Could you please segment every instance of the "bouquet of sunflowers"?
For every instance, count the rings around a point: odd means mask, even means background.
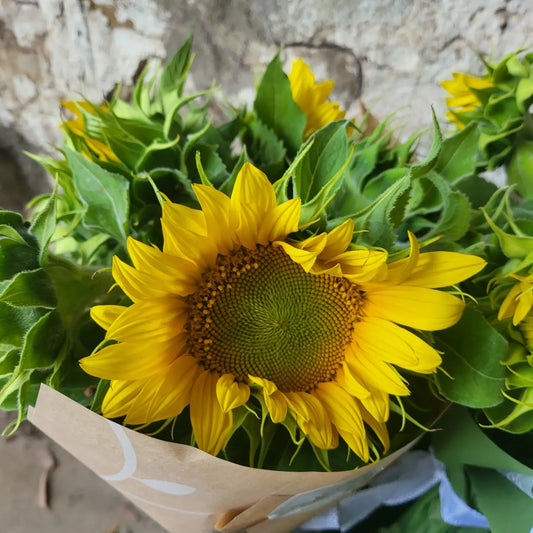
[[[27,417],[171,531],[289,531],[336,504],[337,520],[357,496],[380,486],[379,480],[418,452],[440,472],[440,495],[431,484],[399,518],[395,527],[411,529],[423,519],[437,532],[451,531],[440,515],[426,521],[445,499],[444,484],[478,522],[458,521],[455,526],[476,525],[504,533],[510,509],[521,519],[516,532],[533,523],[533,502],[524,487],[531,480],[533,432],[533,115],[533,54],[512,53],[497,64],[485,62],[486,74],[479,78],[458,72],[441,85],[449,92],[449,118],[458,128],[444,135],[433,117],[433,145],[424,158],[416,156],[417,135],[398,142],[387,120],[377,124],[369,113],[357,123],[328,98],[334,82],[317,83],[308,65],[298,58],[287,76],[278,53],[265,70],[251,109],[222,104],[227,119],[214,124],[209,115],[215,88],[189,95],[183,90],[192,59],[189,38],[164,68],[148,64],[126,101],[118,93],[102,105],[87,101],[63,102],[65,141],[58,158],[34,157],[55,179],[54,191],[31,201],[31,218],[0,210],[0,408],[19,412],[8,433]],[[496,187],[486,172],[505,168],[509,186]],[[336,524],[346,531],[354,521],[351,517]]]

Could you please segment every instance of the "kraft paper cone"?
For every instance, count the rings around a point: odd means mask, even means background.
[[[190,446],[162,441],[126,428],[102,417],[47,386],[41,385],[35,408],[30,408],[28,418],[33,424],[84,464],[109,483],[171,533],[196,532],[212,532],[214,528],[225,532],[248,531],[252,533],[282,533],[290,531],[360,488],[406,451],[412,443],[375,464],[355,470],[339,472],[287,472],[248,468],[219,459]]]

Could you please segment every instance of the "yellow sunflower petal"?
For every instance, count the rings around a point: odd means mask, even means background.
[[[257,212],[252,205],[245,204],[239,204],[237,209],[232,209],[230,216],[230,223],[235,236],[235,240],[242,245],[250,249],[255,249],[257,245],[259,226],[260,221],[257,216]]]
[[[380,318],[413,328],[430,331],[445,329],[455,324],[460,319],[465,303],[458,298],[447,293],[431,289],[412,286],[399,286],[384,287],[380,290],[373,290],[366,293],[365,315]]]
[[[384,448],[384,454],[388,451],[390,447],[390,441],[389,434],[387,429],[387,425],[383,422],[379,422],[361,405],[361,413],[364,421],[374,432],[381,442]]]
[[[155,283],[152,276],[148,273],[139,271],[128,265],[115,256],[113,257],[112,274],[116,282],[128,297],[135,302],[149,298],[161,298],[168,295],[168,291],[165,287]]]
[[[515,284],[509,291],[506,296],[500,307],[498,314],[498,320],[503,320],[512,316],[516,308],[516,299],[521,291],[519,284]]]
[[[115,305],[100,305],[90,308],[90,315],[93,320],[104,329],[107,330],[111,325],[127,308],[127,307]]]
[[[236,240],[250,249],[254,249],[258,242],[259,227],[263,222],[265,218],[276,206],[276,198],[273,186],[264,173],[249,163],[245,163],[237,176],[231,196],[229,217],[232,228],[235,233]]]
[[[235,381],[235,376],[231,374],[223,374],[218,380],[216,384],[216,395],[222,409],[226,413],[244,404],[248,401],[250,394],[250,387],[246,384]]]
[[[477,97],[472,93],[465,94],[459,95],[452,97],[446,99],[447,106],[450,108],[461,108],[457,111],[463,112],[474,109],[480,103]]]
[[[217,248],[218,253],[227,253],[233,246],[229,222],[230,204],[230,198],[225,194],[215,188],[199,184],[194,184],[193,188],[204,214],[207,232],[209,238]]]
[[[219,378],[218,374],[204,371],[197,378],[192,387],[190,399],[190,413],[191,423],[198,447],[202,450],[216,456],[225,445],[231,431],[233,418],[231,411],[227,413],[223,411],[217,398],[216,389],[216,384]]]
[[[302,430],[309,438],[314,445],[321,449],[330,449],[335,448],[338,444],[338,436],[332,425],[327,412],[321,401],[316,397],[311,394],[304,392],[291,392],[285,394],[290,409],[295,415],[296,421]]]
[[[364,461],[368,461],[369,457],[368,445],[364,426],[360,410],[356,400],[343,389],[335,382],[325,382],[317,385],[313,393],[322,403],[325,407],[333,423],[342,437],[353,451]]]
[[[388,265],[387,280],[387,284],[396,284],[403,283],[405,279],[410,276],[418,262],[420,256],[418,240],[412,232],[408,231],[408,235],[410,243],[410,249],[409,256],[402,260],[394,262]]]
[[[394,395],[409,395],[409,390],[404,383],[401,377],[394,368],[377,357],[373,353],[368,351],[354,339],[352,346],[348,346],[346,350],[346,363],[352,374],[361,376],[363,381],[372,387]]]
[[[167,254],[173,255],[194,263],[202,270],[212,266],[215,261],[217,254],[216,244],[207,237],[190,232],[183,232],[179,235],[169,226],[167,221],[162,219],[161,224],[164,241],[163,252]]]
[[[123,380],[132,380],[140,376],[147,377],[157,372],[165,370],[180,354],[185,346],[186,338],[182,337],[168,342],[147,344],[126,342],[106,346],[93,355],[80,359],[80,364],[84,371],[91,375],[104,379]]]
[[[187,318],[185,304],[181,301],[174,298],[163,298],[159,299],[149,299],[134,303],[129,307],[115,320],[107,331],[106,338],[119,341],[136,342],[148,345],[152,342],[163,342],[174,338],[182,333]]]
[[[359,398],[363,398],[369,396],[369,392],[361,383],[359,377],[356,373],[352,372],[350,368],[344,360],[342,363],[342,367],[338,369],[337,374],[337,381],[341,387],[342,387],[350,394],[355,397]]]
[[[282,248],[293,261],[298,264],[301,265],[305,272],[309,272],[313,266],[315,262],[317,257],[316,253],[300,249],[285,242],[281,241],[274,242],[274,246],[278,246]]]
[[[308,251],[320,255],[323,251],[327,243],[328,237],[327,233],[322,233],[317,235],[312,236],[302,241],[295,243],[294,242],[294,246],[306,251]]]
[[[411,268],[409,274],[401,279],[402,284],[412,286],[417,286],[429,288],[438,288],[451,286],[460,282],[476,274],[483,269],[486,263],[482,258],[472,255],[450,252],[427,252],[419,255],[418,260],[415,266]],[[401,271],[408,260],[404,259],[391,264],[389,264],[389,275],[387,280],[395,281],[397,272]]]
[[[165,372],[152,378],[145,387],[153,387],[155,392],[148,408],[146,416],[146,422],[151,422],[159,420],[165,420],[179,415],[190,403],[192,385],[202,370],[198,365],[198,361],[192,357],[186,355],[179,357],[169,366]]]
[[[517,325],[524,319],[531,309],[533,305],[533,291],[531,290],[532,286],[524,290],[518,298],[515,311],[513,317],[513,325]]]
[[[146,380],[138,380],[125,381],[113,380],[110,384],[110,386],[104,398],[102,405],[102,413],[105,418],[117,418],[126,414],[129,408],[142,389]]]
[[[191,208],[187,206],[168,201],[164,201],[162,207],[162,218],[171,229],[173,233],[179,236],[183,231],[193,233],[206,237],[207,233],[206,223],[204,213],[200,210]]]
[[[278,390],[276,386],[272,381],[254,376],[249,375],[250,382],[263,388],[263,395],[267,409],[273,422],[276,423],[280,423],[284,421],[287,415],[288,404],[285,395]]]
[[[130,238],[128,238],[127,245],[128,252],[135,268],[139,271],[149,273],[159,284],[164,284],[167,288],[168,292],[181,295],[186,295],[193,291],[198,277],[198,268],[193,262],[161,252],[160,250],[156,248]]]
[[[389,399],[389,394],[379,389],[371,389],[371,393],[367,397],[359,399],[360,402],[364,407],[377,422],[386,422],[389,417],[390,404]]]
[[[412,371],[424,373],[433,372],[441,364],[441,358],[437,351],[417,336],[403,328],[389,321],[374,317],[365,317],[354,326],[354,339],[368,351],[374,354],[382,360]]]
[[[304,132],[304,138],[306,138],[319,129],[331,122],[342,118],[346,115],[344,111],[340,111],[337,103],[326,101],[334,86],[333,80],[329,80],[319,83],[315,83],[315,77],[306,63],[300,57],[293,63],[289,78],[292,96],[295,102],[306,115],[306,124]]]
[[[231,196],[232,208],[252,203],[256,204],[260,203],[265,213],[275,208],[276,204],[276,198],[273,186],[263,172],[250,163],[246,162],[242,167],[237,176]]]
[[[260,225],[257,239],[260,244],[266,244],[273,241],[277,241],[283,239],[291,233],[298,231],[298,225],[300,217],[301,202],[300,198],[294,198],[283,203],[277,206],[266,214],[264,219]]]
[[[361,283],[373,280],[377,278],[380,279],[387,268],[386,261],[388,256],[387,252],[369,249],[361,249],[344,252],[333,259],[340,264],[344,276],[352,282]]]
[[[346,251],[350,244],[353,238],[354,224],[353,219],[349,219],[335,228],[327,234],[327,243],[323,250],[319,255],[319,259],[326,262]]]
[[[293,62],[291,70],[288,77],[291,85],[291,91],[294,101],[302,108],[306,107],[304,103],[309,94],[308,88],[314,84],[315,78],[310,68],[300,57]]]

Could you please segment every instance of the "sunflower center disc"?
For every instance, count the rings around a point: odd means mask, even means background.
[[[204,274],[200,288],[188,298],[189,314],[187,325],[190,353],[198,359],[204,368],[223,374],[233,374],[237,380],[246,381],[248,374],[270,380],[283,392],[311,390],[317,383],[333,380],[343,359],[346,346],[351,340],[354,323],[363,297],[355,285],[343,278],[327,275],[308,274],[279,247],[258,245],[253,251],[242,247],[226,256],[219,256],[215,267]]]

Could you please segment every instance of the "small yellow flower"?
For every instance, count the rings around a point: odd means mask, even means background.
[[[176,417],[188,405],[194,435],[199,448],[216,456],[225,445],[233,428],[233,410],[258,398],[275,424],[292,417],[304,435],[319,449],[334,449],[341,436],[352,450],[365,461],[369,460],[368,426],[388,448],[389,395],[408,395],[409,388],[394,366],[418,373],[432,373],[441,362],[440,354],[407,328],[432,331],[449,327],[459,320],[465,303],[454,296],[434,289],[456,284],[481,270],[485,261],[474,256],[448,252],[419,253],[417,240],[411,235],[410,257],[388,264],[386,251],[361,248],[350,249],[354,227],[351,219],[331,231],[296,242],[289,237],[299,229],[301,205],[299,197],[278,204],[272,184],[262,172],[247,162],[238,174],[231,197],[206,185],[193,184],[201,210],[165,201],[162,215],[163,251],[129,238],[128,247],[133,267],[115,257],[112,276],[133,303],[130,307],[107,305],[92,308],[92,317],[107,331],[106,338],[113,342],[80,362],[85,372],[112,381],[102,406],[103,415],[112,418],[125,416],[125,423],[135,425]]]
[[[119,162],[119,160],[112,150],[110,146],[92,137],[86,129],[81,109],[89,113],[93,114],[95,109],[87,102],[83,101],[77,102],[69,101],[65,101],[60,104],[75,115],[75,118],[64,122],[61,127],[70,131],[77,136],[82,138],[91,151],[101,160]],[[99,108],[104,111],[107,111],[107,106],[103,105]],[[91,159],[90,154],[83,154],[89,159]]]
[[[480,90],[490,88],[494,86],[492,78],[480,78],[461,73],[451,73],[454,79],[441,82],[441,86],[453,96],[446,98],[447,107],[452,111],[446,114],[447,118],[454,123],[461,129],[466,125],[455,114],[462,113],[474,110],[482,103],[472,90]]]
[[[310,68],[300,57],[293,64],[289,77],[293,99],[300,108],[305,114],[307,119],[304,134],[304,139],[308,138],[311,134],[325,126],[331,122],[342,119],[345,115],[345,111],[341,111],[338,103],[331,102],[327,102],[328,97],[333,89],[335,83],[331,80],[319,83],[315,83],[315,77]]]
[[[533,307],[533,273],[525,277],[516,275],[511,275],[519,282],[514,284],[506,296],[499,310],[498,319],[501,320],[512,317],[512,323],[516,326],[526,317]]]

